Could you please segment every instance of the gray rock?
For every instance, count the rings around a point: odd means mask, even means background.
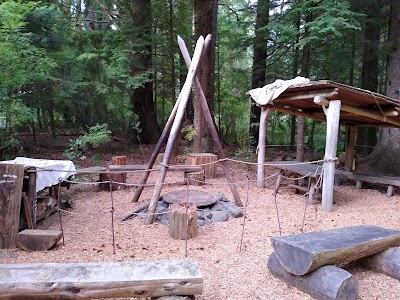
[[[236,205],[232,203],[228,202],[226,203],[225,204],[225,209],[231,216],[235,218],[242,217],[243,215],[243,211]]]
[[[227,202],[229,201],[225,195],[223,194],[225,193],[219,192],[218,192],[216,196],[217,200],[218,201]]]
[[[215,204],[210,207],[210,210],[213,211],[222,211],[226,210],[225,207],[225,202],[221,202],[220,200],[217,200]]]
[[[229,214],[227,212],[221,211],[214,211],[213,213],[212,211],[212,216],[211,218],[213,222],[224,222],[228,220],[229,218]]]
[[[197,225],[200,226],[204,226],[205,224],[205,220],[203,219],[197,219]]]
[[[200,220],[198,219],[204,220],[205,218],[204,213],[200,211],[197,211],[197,219]]]

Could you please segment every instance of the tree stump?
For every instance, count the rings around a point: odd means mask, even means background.
[[[169,233],[170,237],[174,239],[187,240],[197,235],[197,210],[196,205],[189,202],[185,203],[180,203],[174,204],[170,206],[169,225]]]
[[[202,171],[196,172],[185,172],[185,182],[189,185],[197,186],[201,186],[204,185],[205,181],[205,175],[203,169]]]
[[[113,191],[126,188],[125,184],[124,186],[118,183],[126,183],[127,174],[125,173],[103,173],[101,174],[100,175],[100,181],[103,182],[108,181],[112,181],[112,186],[111,188]],[[116,156],[112,157],[112,165],[125,165],[126,163],[126,156]],[[109,183],[108,182],[106,183],[101,183],[100,185],[100,189],[106,191],[110,189]]]
[[[0,164],[0,218],[2,226],[0,226],[0,249],[9,249],[16,248],[17,244],[17,235],[19,227],[20,213],[22,191],[24,174],[24,165],[20,164]]]
[[[210,153],[191,153],[187,155],[187,164],[190,165],[200,165],[203,169],[205,173],[205,177],[208,178],[215,178],[216,174],[216,163],[218,159],[218,156],[214,154]]]

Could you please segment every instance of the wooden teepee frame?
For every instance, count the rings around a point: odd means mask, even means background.
[[[219,158],[224,159],[225,155],[216,129],[203,91],[201,87],[200,82],[196,75],[196,70],[202,54],[207,48],[211,39],[210,33],[205,39],[201,35],[197,41],[192,61],[185,43],[182,38],[178,36],[178,43],[188,69],[188,73],[184,85],[155,148],[146,169],[150,170],[153,166],[162,145],[165,141],[170,128],[170,132],[160,168],[159,173],[148,208],[148,214],[145,220],[145,225],[153,223],[154,219],[154,214],[168,168],[168,164],[171,156],[173,146],[177,137],[192,86],[194,80],[195,87],[198,91],[200,96],[199,98],[202,110],[212,137],[213,142],[217,149]],[[243,206],[238,192],[232,180],[227,161],[223,160],[222,163],[224,173],[237,206]],[[147,171],[144,176],[136,191],[132,201],[134,202],[138,201],[150,173],[151,172]]]

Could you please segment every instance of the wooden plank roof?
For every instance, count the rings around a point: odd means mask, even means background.
[[[324,81],[311,81],[308,83],[290,87],[286,90],[268,106],[275,110],[292,114],[300,115],[314,119],[318,121],[326,121],[325,115],[320,104],[314,103],[314,96],[321,96],[329,100],[341,100],[342,105],[341,110],[340,121],[341,125],[352,126],[385,127],[400,127],[400,100],[390,98],[380,94],[365,90],[330,81],[322,80]]]

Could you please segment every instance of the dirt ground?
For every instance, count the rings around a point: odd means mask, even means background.
[[[292,188],[281,186],[275,200],[272,194],[276,176],[272,176],[267,182],[267,188],[255,188],[256,170],[254,166],[230,162],[230,168],[242,201],[245,205],[246,218],[230,219],[226,222],[210,224],[199,228],[197,236],[187,241],[173,240],[168,236],[168,226],[157,223],[145,226],[142,220],[137,218],[121,221],[123,217],[133,210],[137,204],[131,202],[135,189],[133,185],[141,179],[143,173],[132,173],[128,175],[129,188],[113,192],[99,191],[96,183],[90,183],[88,177],[79,177],[79,183],[75,184],[68,190],[63,189],[62,196],[64,201],[74,205],[62,214],[62,223],[66,243],[59,242],[53,249],[43,252],[27,252],[18,249],[10,250],[0,250],[0,263],[57,262],[89,262],[176,259],[191,259],[199,262],[204,281],[204,290],[202,295],[195,297],[199,300],[287,299],[296,300],[312,298],[299,290],[286,284],[272,276],[267,268],[267,260],[273,250],[270,239],[275,236],[303,233],[356,225],[369,224],[400,230],[400,194],[396,189],[394,197],[387,198],[381,191],[370,189],[356,190],[352,184],[343,185],[334,189],[335,204],[332,212],[322,212],[320,204],[306,206],[306,197],[295,193]],[[347,268],[359,281],[359,299],[398,299],[400,295],[400,281],[367,269],[357,264],[351,264]],[[212,194],[223,192],[229,200],[234,201],[220,164],[217,165],[217,178],[208,180],[206,185],[192,188],[206,191]],[[185,189],[182,172],[169,172],[167,176],[161,194],[171,191]],[[144,150],[128,156],[128,164],[145,164],[152,151],[151,147],[145,146]],[[57,213],[38,223],[39,229],[60,229]],[[153,189],[151,185],[144,189],[140,202],[151,198]],[[119,155],[124,153],[115,153],[101,157],[103,166],[109,164],[111,155]],[[147,182],[155,183],[157,174],[153,173]],[[88,164],[87,157],[80,162],[81,166]],[[51,158],[65,159],[58,153]],[[114,222],[112,225],[112,208],[114,208]],[[113,246],[113,231],[114,227],[115,248]]]

